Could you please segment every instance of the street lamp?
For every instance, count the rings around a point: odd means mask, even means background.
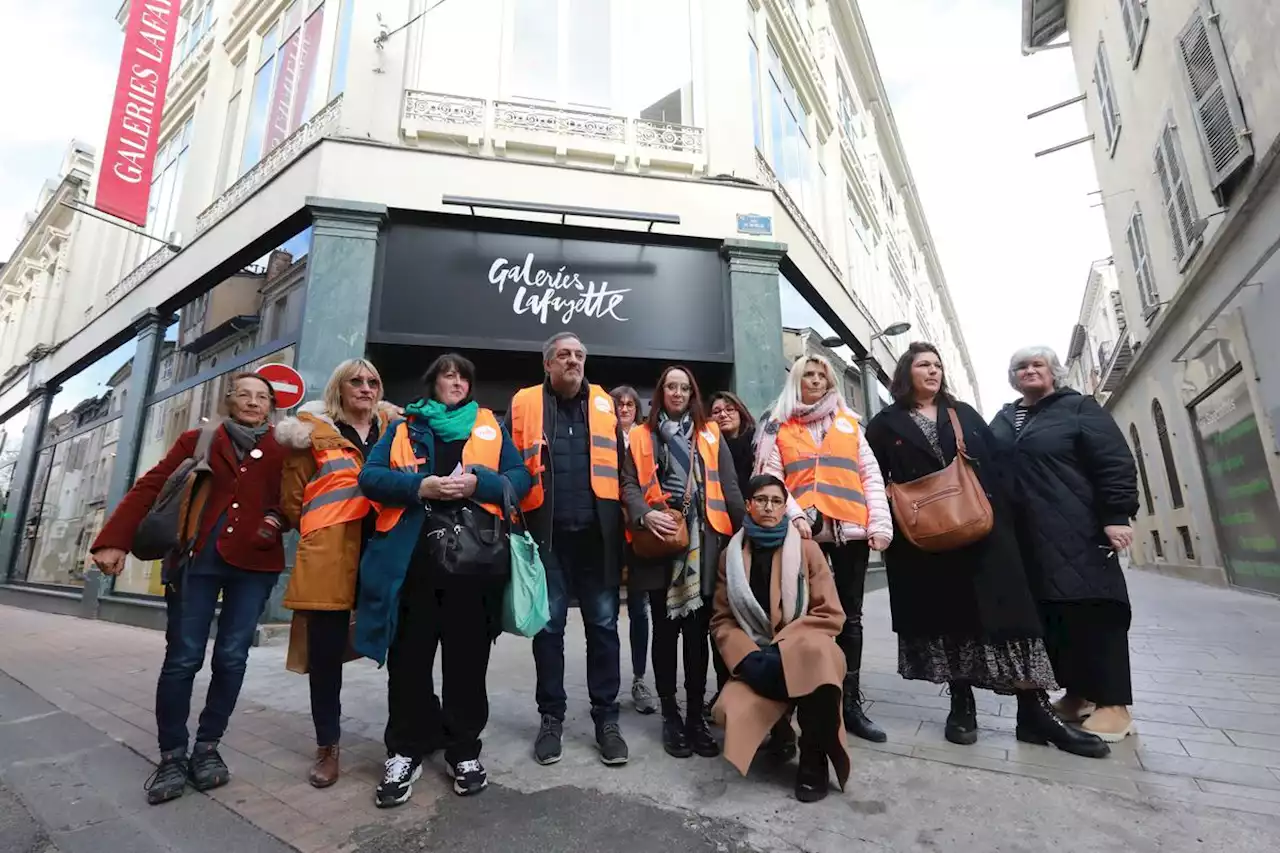
[[[855,358],[855,363],[859,368],[861,376],[864,411],[865,416],[869,418],[874,414],[873,402],[876,398],[870,371],[866,368],[871,358],[872,346],[876,340],[882,338],[899,336],[911,330],[912,324],[906,321],[898,321],[890,324],[871,336],[867,344],[865,354]],[[847,345],[840,336],[824,337],[821,342],[824,347],[835,348]]]

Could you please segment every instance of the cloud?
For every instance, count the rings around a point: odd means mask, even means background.
[[[82,0],[0,0],[0,80],[6,81],[0,91],[0,179],[0,258],[6,258],[16,244],[21,216],[35,204],[43,181],[55,176],[68,143],[76,137],[100,149],[109,115],[123,37],[113,15],[117,6]]]
[[[1055,347],[1063,357],[1076,320],[1090,261],[1111,255],[1102,212],[1091,193],[1097,187],[1090,143],[1036,159],[1033,152],[1087,135],[1082,104],[1028,122],[1026,114],[1080,93],[1069,50],[1022,57],[1020,50],[1020,5],[1001,0],[861,0],[874,50],[976,371],[984,408],[990,416],[1013,395],[1006,382],[1007,357],[1020,346],[1039,342]]]

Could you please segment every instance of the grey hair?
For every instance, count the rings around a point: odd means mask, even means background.
[[[1040,358],[1045,360],[1050,369],[1055,390],[1065,387],[1068,370],[1061,362],[1055,350],[1047,346],[1040,345],[1023,347],[1015,352],[1010,358],[1008,374],[1008,379],[1011,386],[1015,391],[1021,391],[1018,384],[1017,377],[1018,371],[1028,363],[1034,359]]]
[[[556,334],[549,338],[542,346],[542,352],[544,359],[544,363],[551,360],[555,354],[556,349],[559,343],[564,340],[571,339],[577,340],[582,347],[584,354],[588,351],[577,334],[568,331],[564,331]]]

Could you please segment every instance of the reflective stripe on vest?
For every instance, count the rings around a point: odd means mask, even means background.
[[[589,386],[587,417],[591,438],[589,448],[592,491],[598,499],[619,500],[617,431],[617,421],[612,399],[604,388],[594,384]],[[540,385],[522,389],[513,396],[511,408],[512,437],[533,480],[533,486],[521,503],[522,510],[531,511],[541,507],[545,498],[542,453],[547,441],[544,432],[544,388]]]
[[[360,469],[359,454],[354,448],[333,448],[325,450],[312,450],[318,468],[304,488],[299,531],[304,536],[321,529],[362,519],[368,514],[371,504],[362,494],[357,483]]]
[[[820,447],[816,446],[814,439],[807,426],[793,421],[782,425],[777,436],[777,444],[783,465],[784,480],[790,494],[803,509],[815,507],[826,517],[866,527],[868,514],[859,465],[859,431],[853,416],[841,411],[836,416]]]
[[[500,425],[491,410],[480,408],[471,434],[463,448],[462,463],[464,470],[471,471],[479,467],[499,472],[502,444],[502,433]],[[424,461],[415,456],[409,434],[407,421],[401,421],[396,427],[390,454],[390,468],[397,471],[418,473]],[[378,507],[377,532],[386,533],[393,529],[403,515],[405,507],[397,506],[382,506],[374,504]],[[501,514],[501,508],[493,504],[477,503],[488,511],[496,515]]]
[[[704,514],[711,527],[719,533],[728,536],[734,534],[724,494],[718,465],[721,436],[717,425],[709,422],[698,436],[697,444],[705,475],[704,491],[705,495]],[[633,427],[629,435],[630,450],[646,502],[652,507],[659,508],[667,505],[669,495],[661,489],[652,436],[648,427],[642,424]]]

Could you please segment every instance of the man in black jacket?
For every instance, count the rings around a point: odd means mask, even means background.
[[[620,436],[612,399],[606,390],[585,381],[586,349],[575,335],[564,333],[551,338],[544,346],[545,382],[516,392],[507,415],[507,426],[535,478],[535,485],[522,503],[532,534],[538,544],[547,575],[551,622],[533,640],[537,682],[536,696],[542,723],[533,749],[539,764],[553,764],[561,759],[563,723],[567,702],[564,684],[564,634],[570,598],[578,599],[587,641],[587,680],[601,761],[608,765],[626,764],[629,751],[619,729],[620,645],[617,627],[622,556],[622,528],[618,478]]]
[[[1066,373],[1053,350],[1034,346],[1015,353],[1010,365],[1009,382],[1023,398],[1004,407],[991,424],[994,435],[1012,451],[1013,473],[1020,514],[1019,535],[1028,572],[1046,624],[1046,644],[1058,682],[1068,693],[1055,707],[1069,721],[1085,720],[1083,730],[1115,743],[1133,731],[1128,708],[1132,701],[1127,634],[1131,616],[1127,587],[1117,555],[1133,542],[1130,520],[1139,510],[1136,467],[1131,451],[1114,419],[1092,398],[1060,386]]]

